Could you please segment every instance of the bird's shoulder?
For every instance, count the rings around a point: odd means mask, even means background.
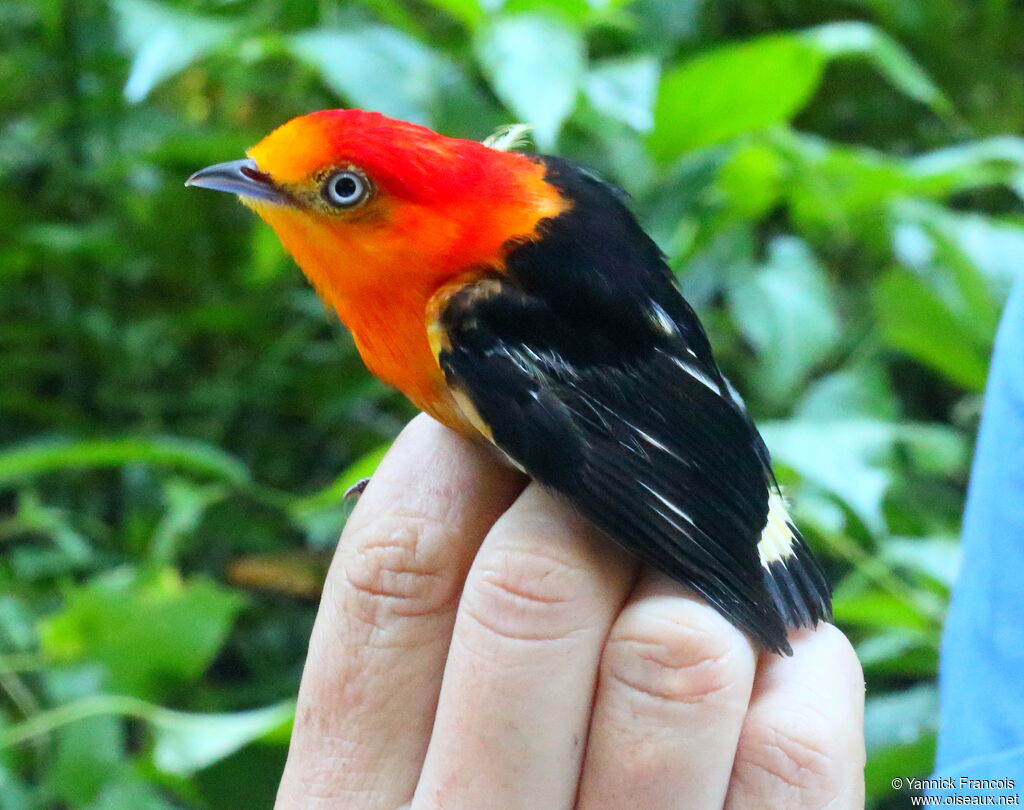
[[[532,158],[544,166],[546,182],[557,190],[567,204],[559,214],[541,221],[535,234],[506,244],[504,271],[522,290],[568,307],[591,307],[598,314],[625,316],[643,309],[652,299],[675,316],[681,298],[675,290],[672,275],[659,248],[642,227],[628,205],[627,195],[589,169],[559,157],[537,155]]]

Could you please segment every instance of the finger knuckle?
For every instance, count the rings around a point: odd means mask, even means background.
[[[362,765],[360,745],[345,737],[337,737],[328,730],[317,730],[315,758],[293,759],[286,765],[275,806],[277,810],[300,807],[304,810],[324,810],[341,806],[352,809],[379,807],[380,784],[373,774]]]
[[[343,561],[343,583],[362,618],[372,623],[378,623],[385,617],[417,617],[454,609],[458,596],[456,577],[446,575],[444,561],[446,556],[445,549],[452,540],[449,529],[439,520],[417,515],[389,515],[372,521],[359,528],[347,541]]]
[[[839,782],[836,776],[838,763],[833,751],[834,732],[824,716],[807,709],[801,712],[788,712],[784,718],[759,718],[744,730],[737,751],[734,769],[737,776],[759,795],[788,795],[795,807],[825,807]]]
[[[594,595],[589,592],[586,573],[558,552],[541,548],[499,548],[484,549],[478,559],[468,581],[462,603],[463,612],[476,628],[488,635],[506,640],[543,642],[563,639],[588,626],[592,610],[587,609]]]
[[[668,598],[649,605],[638,604],[624,613],[612,631],[605,649],[602,669],[604,677],[625,688],[632,704],[663,703],[684,704],[702,703],[725,696],[752,676],[749,651],[744,650],[745,640],[712,610],[689,600]]]

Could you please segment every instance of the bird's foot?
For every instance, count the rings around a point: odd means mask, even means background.
[[[348,488],[343,495],[343,501],[357,500],[370,482],[372,478],[363,478]]]

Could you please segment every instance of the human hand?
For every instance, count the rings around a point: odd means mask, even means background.
[[[488,810],[718,808],[863,808],[863,676],[847,638],[830,625],[792,635],[793,658],[756,654],[747,639],[718,613],[674,583],[637,567],[572,510],[492,459],[487,451],[421,415],[398,438],[351,516],[328,575],[301,685],[291,748],[277,799],[277,810],[304,808]]]

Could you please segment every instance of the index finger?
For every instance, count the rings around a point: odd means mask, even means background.
[[[470,563],[489,528],[514,499],[524,483],[520,476],[494,459],[486,449],[458,436],[425,416],[419,416],[403,431],[381,464],[347,524],[326,581],[304,671],[288,760],[278,796],[277,807],[344,806],[350,808],[394,808],[412,797],[429,738],[458,599]]]

